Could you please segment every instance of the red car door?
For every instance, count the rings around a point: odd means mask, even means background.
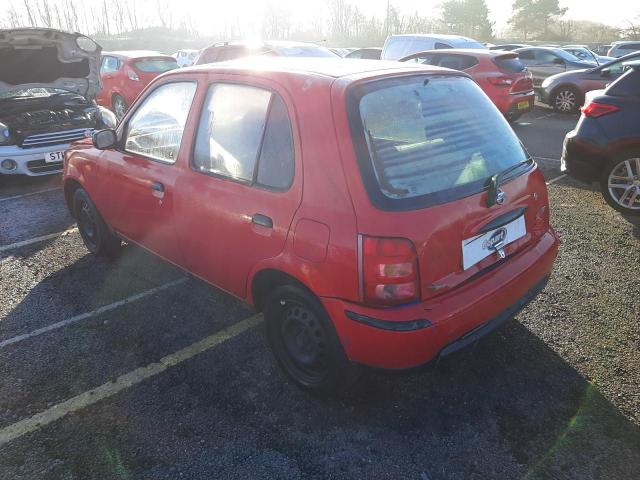
[[[204,89],[200,100],[201,110],[193,141],[191,165],[179,180],[176,203],[178,233],[185,252],[188,269],[195,274],[240,297],[246,297],[247,277],[255,264],[261,260],[277,256],[284,248],[290,225],[302,196],[300,156],[292,108],[278,90],[278,85],[263,84],[258,86],[240,85],[237,76],[232,83],[212,83]]]
[[[111,100],[111,96],[114,84],[117,80],[118,71],[122,68],[122,62],[117,57],[106,55],[102,57],[100,73],[102,87],[98,94],[96,99],[98,104],[110,108],[112,107]]]
[[[107,178],[108,188],[99,206],[110,224],[123,236],[176,264],[183,265],[183,257],[178,247],[174,219],[174,205],[177,179],[181,171],[180,165],[185,161],[181,146],[184,129],[196,89],[196,83],[189,81],[161,84],[142,99],[120,127],[120,149],[105,151],[101,159],[108,164]]]

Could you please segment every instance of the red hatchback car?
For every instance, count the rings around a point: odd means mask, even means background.
[[[434,65],[466,72],[473,78],[508,120],[513,122],[533,108],[535,97],[532,76],[520,60],[517,53],[501,51],[470,49],[447,49],[422,52],[402,58],[401,62],[409,61],[424,64]]]
[[[395,370],[414,367],[467,346],[511,318],[544,287],[556,257],[559,240],[550,225],[547,192],[544,177],[502,116],[478,86],[466,74],[436,67],[360,60],[255,58],[167,73],[154,81],[136,101],[116,130],[102,130],[67,153],[63,182],[66,199],[88,249],[95,254],[114,254],[125,240],[139,245],[264,311],[269,344],[283,369],[297,384],[323,393],[346,384],[358,363]]]
[[[179,68],[175,58],[155,52],[145,51],[122,51],[120,52],[103,52],[100,73],[102,88],[97,95],[97,103],[112,110],[119,119],[123,117],[128,108],[147,85],[159,75],[170,70]]]

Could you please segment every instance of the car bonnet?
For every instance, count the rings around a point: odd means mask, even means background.
[[[0,30],[0,94],[30,88],[54,88],[74,92],[92,100],[101,87],[99,71],[102,47],[87,36],[76,33],[68,33],[53,29],[38,28]]]

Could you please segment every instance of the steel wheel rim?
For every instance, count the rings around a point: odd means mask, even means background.
[[[98,243],[98,233],[97,224],[93,216],[91,209],[87,201],[82,201],[78,216],[78,223],[80,231],[85,241],[95,248]]]
[[[635,211],[640,211],[640,158],[634,158],[620,161],[611,171],[608,177],[608,190],[611,197],[617,204],[627,209]]]
[[[569,90],[565,90],[560,92],[556,95],[555,102],[557,108],[561,111],[565,112],[570,111],[574,109],[576,105],[576,96],[574,92]]]
[[[308,382],[313,383],[320,381],[327,373],[327,340],[323,329],[318,319],[312,312],[302,305],[294,302],[286,302],[282,312],[281,332],[284,348],[290,364],[297,374]]]

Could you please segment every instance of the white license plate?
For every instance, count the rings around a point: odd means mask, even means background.
[[[44,156],[45,163],[49,163],[62,162],[64,159],[64,151],[55,151],[53,152],[49,152],[45,153],[45,158]]]
[[[462,241],[463,265],[464,271],[490,255],[500,255],[500,250],[505,246],[526,235],[526,228],[524,214],[513,221],[503,226],[485,233]]]

